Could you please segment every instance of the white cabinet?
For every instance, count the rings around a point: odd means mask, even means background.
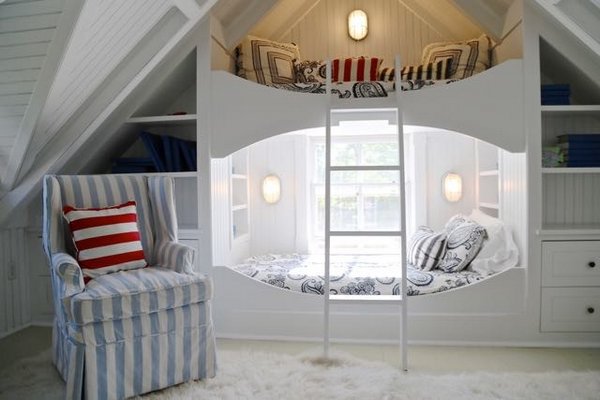
[[[544,241],[542,245],[542,277],[541,330],[549,332],[575,332],[600,331],[600,241]]]

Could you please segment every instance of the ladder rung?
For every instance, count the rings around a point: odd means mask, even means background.
[[[330,231],[330,236],[402,236],[402,231]]]
[[[346,302],[361,303],[371,304],[376,303],[392,303],[401,304],[403,303],[403,299],[401,295],[330,295],[329,298],[330,302],[335,303],[342,303]]]
[[[400,171],[400,165],[383,165],[381,166],[330,166],[330,171]]]

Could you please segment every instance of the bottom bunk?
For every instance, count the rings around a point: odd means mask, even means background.
[[[386,296],[401,295],[401,267],[398,256],[380,255],[332,255],[330,262],[330,294],[335,295],[381,295]],[[323,294],[325,285],[324,272],[324,255],[314,255],[289,254],[283,255],[269,254],[247,258],[243,263],[230,267],[235,271],[278,288],[309,294]],[[427,272],[408,264],[407,273],[407,296],[414,296],[441,292],[475,283],[487,277],[479,272],[466,270],[449,273],[436,269]]]
[[[409,329],[408,339],[412,343],[448,344],[468,344],[517,343],[522,340],[517,327],[524,313],[526,292],[526,268],[514,267],[460,288],[422,296],[412,296],[408,299]],[[323,297],[279,288],[235,271],[229,267],[219,266],[212,269],[215,287],[214,317],[217,336],[221,338],[322,341],[323,335]],[[388,301],[340,302],[331,303],[331,339],[337,342],[398,343],[401,311],[396,301]],[[379,296],[363,296],[373,300]]]

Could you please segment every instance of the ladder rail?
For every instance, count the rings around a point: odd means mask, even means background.
[[[332,82],[331,59],[328,59],[326,65],[326,94],[328,98],[326,114],[325,160],[325,214],[324,212],[325,223],[324,248],[325,246],[324,263],[324,274],[325,278],[324,293],[324,339],[323,343],[324,349],[324,357],[329,359],[330,349],[330,300],[329,296],[330,288],[330,232],[331,228],[330,224],[331,182],[330,172],[331,160],[331,92]]]
[[[396,83],[396,97],[398,114],[397,117],[399,164],[400,168],[399,172],[400,198],[401,202],[400,215],[401,222],[400,227],[402,233],[401,238],[401,267],[402,271],[401,288],[402,301],[401,304],[401,324],[400,329],[401,341],[400,345],[402,370],[408,371],[407,342],[407,320],[408,316],[407,275],[406,238],[406,208],[405,185],[404,139],[403,124],[402,90],[401,77],[401,61],[398,54],[395,59]]]

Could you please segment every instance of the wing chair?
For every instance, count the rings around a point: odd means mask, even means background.
[[[50,265],[55,314],[53,329],[53,361],[66,383],[66,397],[70,399],[119,399],[152,391],[190,380],[214,377],[216,368],[214,332],[211,315],[212,281],[207,276],[194,272],[195,251],[177,242],[177,223],[174,202],[173,181],[170,177],[129,175],[49,176],[44,177],[43,198],[43,238],[44,250]],[[132,201],[136,202],[140,239],[147,264],[145,268],[110,273],[96,277],[85,283],[68,226],[63,215],[63,206],[68,205],[78,208],[99,208]]]

